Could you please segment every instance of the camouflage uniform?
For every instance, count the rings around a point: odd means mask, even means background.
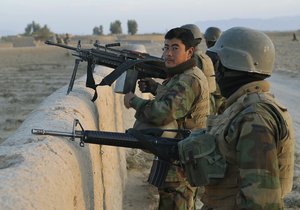
[[[207,48],[209,48],[213,46],[221,35],[221,31],[219,28],[215,27],[211,27],[207,28],[204,34],[204,36],[206,43]],[[212,93],[212,94],[214,101],[214,109],[215,107],[214,113],[216,114],[220,114],[224,111],[225,99],[221,94],[219,88],[217,84],[216,87],[216,91]],[[217,54],[207,50],[205,54],[211,59],[214,69],[218,68],[217,67],[219,58],[218,58]]]
[[[183,64],[181,64],[173,69],[170,73],[173,74],[170,78],[164,81],[163,84],[158,86],[156,95],[154,100],[145,100],[138,97],[134,97],[131,102],[132,107],[136,110],[135,118],[141,122],[153,124],[155,126],[165,125],[175,120],[176,120],[179,128],[193,129],[206,127],[206,121],[209,110],[209,97],[207,80],[204,74],[195,65],[195,61],[191,59]],[[194,209],[194,199],[196,188],[191,187],[186,180],[181,168],[173,165],[169,171],[167,178],[163,186],[159,188],[160,200],[159,209],[174,209],[190,210]],[[187,63],[193,64],[186,68],[185,69]]]
[[[228,162],[228,166],[225,177],[219,183],[206,186],[204,195],[202,198],[204,205],[203,209],[216,209],[221,210],[244,209],[283,209],[283,198],[292,188],[294,160],[294,134],[291,120],[286,108],[280,105],[269,92],[269,83],[266,81],[259,81],[246,84],[238,89],[235,93],[228,98],[226,109],[223,114],[216,116],[210,116],[207,122],[208,132],[216,137],[221,152]]]
[[[215,97],[219,97],[216,95],[217,87],[215,76],[214,66],[212,62],[212,61],[209,56],[205,54],[200,50],[198,48],[200,47],[196,47],[196,50],[194,54],[194,58],[196,61],[196,65],[202,70],[208,81],[209,90],[210,96],[210,115],[215,115],[221,112],[218,111],[220,105],[216,103],[218,98]]]
[[[181,28],[184,28],[189,30],[193,33],[194,37],[198,42],[197,47],[196,45],[195,50],[193,58],[194,58],[199,69],[201,69],[206,77],[208,81],[209,90],[210,96],[210,115],[215,115],[219,113],[217,107],[216,99],[215,95],[216,89],[216,85],[215,76],[214,65],[210,57],[201,51],[200,46],[201,41],[203,38],[203,36],[200,30],[197,25],[193,24],[186,24],[181,26]],[[215,33],[210,33],[210,36],[213,37],[214,34]],[[214,28],[213,31],[214,32]]]
[[[212,67],[210,67],[210,65],[211,64],[207,65],[209,68],[210,69],[205,71],[209,72],[208,76],[206,73],[207,78],[210,74],[210,76],[212,79],[208,80],[209,84],[215,86],[210,89],[211,96],[210,94],[210,114],[213,115],[221,114],[224,111],[225,99],[221,94],[218,85],[216,84],[215,77],[215,69],[218,61],[218,57],[216,54],[209,51],[206,51],[206,54],[203,55],[206,56],[206,60],[210,59],[212,64]],[[213,79],[215,81],[212,81],[212,80]]]

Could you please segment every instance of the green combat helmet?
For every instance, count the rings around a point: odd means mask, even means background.
[[[271,75],[273,68],[275,56],[275,49],[273,44],[271,40],[267,35],[262,32],[247,28],[241,27],[234,27],[229,29],[222,33],[222,34],[213,47],[208,49],[209,51],[217,53],[223,66],[229,69],[239,71],[255,73],[266,75]]]
[[[221,34],[221,30],[219,28],[215,27],[210,27],[208,28],[207,28],[204,34],[204,37],[206,41],[216,42],[220,36]]]
[[[181,28],[187,29],[191,31],[195,39],[198,39],[199,43],[201,42],[202,38],[202,34],[199,28],[194,24],[184,24],[186,25],[182,25]]]

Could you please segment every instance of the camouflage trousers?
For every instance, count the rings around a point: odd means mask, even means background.
[[[167,178],[163,186],[158,188],[159,196],[159,205],[158,210],[195,210],[195,203],[196,199],[197,189],[196,187],[193,187],[187,182],[182,173],[181,173],[173,167],[171,167],[167,176]]]

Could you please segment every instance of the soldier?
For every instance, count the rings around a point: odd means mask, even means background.
[[[67,33],[66,32],[64,39],[63,40],[64,44],[68,45],[70,42],[70,35]]]
[[[219,28],[215,27],[210,27],[208,28],[207,28],[204,34],[204,36],[207,48],[214,46],[214,45],[221,34],[221,30]],[[214,100],[215,113],[218,114],[222,113],[224,109],[225,99],[225,98],[221,96],[220,91],[218,85],[216,85],[216,91],[213,93],[212,93]],[[209,56],[213,64],[215,70],[216,63],[218,60],[218,58],[215,53],[213,53],[208,50],[206,52],[207,57],[208,56]]]
[[[206,43],[207,48],[213,47],[220,36],[222,32],[221,32],[220,28],[216,27],[211,27],[207,28],[204,34],[204,36]]]
[[[206,54],[202,52],[200,48],[200,44],[202,40],[202,34],[200,30],[197,25],[191,24],[186,24],[180,27],[183,28],[190,30],[193,34],[195,38],[197,41],[197,45],[195,51],[194,56],[193,56],[196,61],[197,66],[202,70],[208,81],[210,97],[210,114],[213,115],[217,114],[217,111],[215,107],[215,100],[214,95],[213,95],[216,90],[216,86],[215,75],[213,64],[211,60]]]
[[[271,75],[275,57],[274,45],[268,36],[261,32],[243,27],[234,27],[224,32],[213,47],[208,49],[219,57],[216,78],[222,95],[227,98],[226,108],[223,114],[209,117],[207,123],[207,132],[215,137],[220,151],[227,163],[226,175],[218,183],[205,186],[205,192],[202,198],[204,205],[203,210],[256,209],[283,209],[283,197],[292,190],[294,159],[294,133],[291,119],[286,108],[279,103],[270,92],[270,84],[265,79]]]
[[[56,40],[58,44],[62,44],[63,42],[62,38],[57,34],[54,36],[56,36]]]
[[[210,27],[208,28],[207,28],[204,34],[204,36],[207,48],[213,47],[220,36],[221,34],[221,30],[219,28],[215,27]],[[213,63],[214,67],[217,60],[217,59],[214,53],[211,53],[211,52],[207,50],[206,53],[211,59]]]
[[[151,100],[145,100],[132,93],[125,94],[124,103],[127,108],[134,108],[136,111],[135,117],[138,122],[144,123],[154,127],[161,126],[166,126],[175,122],[177,127],[187,129],[204,128],[207,116],[209,112],[209,96],[207,80],[202,71],[196,66],[196,62],[192,58],[195,48],[195,40],[191,31],[183,28],[174,28],[166,33],[163,50],[163,57],[165,61],[168,77],[161,85],[151,79],[139,81],[139,86],[142,92],[150,92],[154,94],[155,98]],[[173,164],[169,171],[165,182],[162,186],[158,188],[160,197],[159,202],[159,210],[171,209],[190,210],[194,209],[194,199],[195,189],[190,186],[182,172],[182,168]]]
[[[293,33],[293,37],[292,41],[298,41],[297,36],[296,38],[296,33]]]

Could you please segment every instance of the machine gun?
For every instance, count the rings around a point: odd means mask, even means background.
[[[152,128],[141,130],[129,129],[124,133],[99,131],[85,130],[79,121],[80,120],[75,119],[73,124],[73,128],[72,132],[67,132],[55,131],[40,129],[32,129],[31,132],[32,134],[41,135],[49,135],[56,136],[69,137],[73,141],[78,137],[80,141],[79,145],[83,147],[85,143],[103,145],[115,146],[119,147],[134,148],[146,150],[154,154],[156,157],[154,160],[148,180],[149,183],[153,185],[158,187],[163,184],[172,161],[179,160],[179,157],[177,143],[185,138],[190,135],[190,130],[171,130],[165,129]],[[179,133],[182,138],[172,138],[160,137],[164,132],[175,132]],[[80,130],[76,130],[76,126],[80,126]]]
[[[136,84],[137,79],[149,77],[165,79],[167,75],[165,71],[165,66],[162,58],[152,56],[146,53],[142,53],[135,51],[123,49],[123,50],[114,49],[115,46],[120,46],[120,43],[114,43],[101,46],[97,40],[94,44],[94,48],[86,49],[81,49],[81,43],[82,42],[78,41],[77,47],[74,47],[49,41],[46,41],[45,44],[50,45],[61,47],[75,52],[71,54],[76,57],[73,71],[68,88],[67,93],[68,95],[72,90],[73,86],[79,64],[79,63],[84,61],[87,62],[87,72],[86,87],[94,89],[95,93],[92,101],[95,101],[97,97],[97,93],[96,88],[98,86],[110,85],[125,72],[128,74],[125,77],[124,86],[122,93],[134,92]],[[95,65],[101,65],[116,69],[102,79],[102,81],[98,84],[95,84],[95,81],[93,75]]]

